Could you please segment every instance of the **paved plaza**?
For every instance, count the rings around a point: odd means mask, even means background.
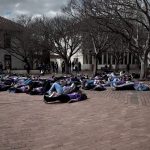
[[[32,96],[25,94],[16,94],[5,92],[0,92],[0,150],[150,150],[150,92],[124,91],[113,91],[110,89],[101,92],[91,91],[86,91],[89,100],[75,103],[68,103],[62,104],[58,103],[52,104],[46,104],[42,101],[44,96]]]

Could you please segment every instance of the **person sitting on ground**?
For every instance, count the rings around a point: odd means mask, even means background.
[[[134,89],[137,91],[149,91],[150,89],[149,85],[142,83],[144,82],[138,82],[140,83],[135,83],[134,85]]]
[[[125,71],[120,71],[120,77],[124,76],[125,75]]]
[[[100,91],[106,90],[106,89],[103,85],[105,84],[103,80],[101,80],[101,78],[97,76],[94,78],[94,82],[95,88],[94,86],[93,90]]]
[[[75,90],[76,86],[73,82],[71,85],[72,86],[68,86],[67,87],[66,82],[65,80],[61,80],[58,82],[53,83],[49,91],[48,92],[49,96],[50,94],[52,98],[55,94],[56,97],[56,95],[67,94],[73,92]]]
[[[50,103],[58,101],[62,103],[68,103],[66,102],[70,103],[80,101],[86,100],[87,98],[86,94],[85,94],[80,91],[79,91],[77,92],[76,92],[68,94],[63,94],[51,97],[50,97],[46,95],[44,95],[44,101],[45,103],[49,103],[52,102]]]
[[[87,90],[93,89],[95,87],[94,82],[94,81],[91,77],[90,79],[86,79],[82,80],[81,85],[82,85],[82,89]]]
[[[103,79],[98,76],[97,75],[94,79],[94,85],[98,86],[97,85],[105,84],[104,80],[101,80]]]
[[[119,84],[113,84],[112,88],[114,89],[112,90],[134,90],[134,82],[126,81],[125,83]]]

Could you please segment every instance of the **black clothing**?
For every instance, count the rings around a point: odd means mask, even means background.
[[[44,96],[44,100],[47,102],[54,102],[58,100],[59,101],[62,103],[66,103],[66,102],[70,101],[70,97],[67,95],[63,94],[61,95],[60,95],[56,97],[49,97],[45,95]]]

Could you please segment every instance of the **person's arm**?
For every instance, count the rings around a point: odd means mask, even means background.
[[[72,99],[67,102],[70,103],[71,103],[79,101],[79,98],[75,99]]]
[[[81,96],[77,96],[76,98],[72,99],[69,100],[68,103],[73,103],[74,102],[81,101]]]

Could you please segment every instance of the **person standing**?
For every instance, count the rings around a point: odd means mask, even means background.
[[[76,62],[74,67],[75,69],[76,75],[78,72],[78,63]]]
[[[30,73],[30,64],[28,63],[26,63],[24,67],[26,69],[28,76]]]
[[[61,66],[62,68],[62,75],[65,71],[65,62],[63,61]]]
[[[58,73],[58,64],[59,63],[55,62],[55,73]]]
[[[78,62],[78,70],[80,73],[81,69],[81,62]]]
[[[55,64],[52,60],[51,64],[52,66],[52,71],[55,72]]]
[[[28,62],[27,67],[27,73],[29,76],[30,72],[30,64]]]
[[[72,71],[74,71],[74,66],[75,64],[73,60],[72,65]]]

